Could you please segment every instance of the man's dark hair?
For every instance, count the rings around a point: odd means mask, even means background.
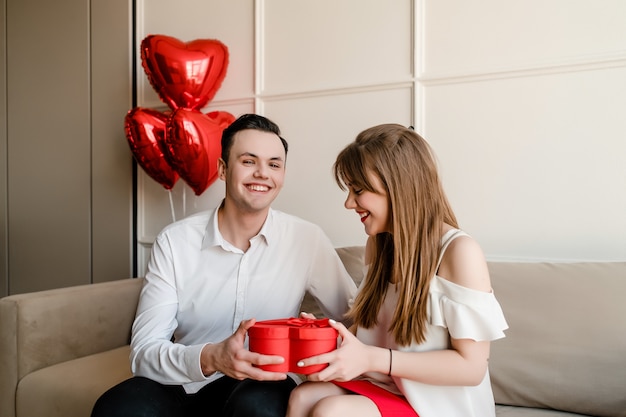
[[[243,130],[249,129],[262,131],[276,134],[280,139],[285,150],[285,156],[287,155],[288,147],[288,143],[284,138],[280,136],[280,130],[277,124],[265,117],[255,114],[244,114],[237,119],[223,131],[221,141],[221,158],[227,166],[228,162],[229,156],[235,134]]]

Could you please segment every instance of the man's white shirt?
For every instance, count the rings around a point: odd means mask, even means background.
[[[315,297],[326,316],[341,320],[355,294],[356,288],[330,241],[319,226],[294,216],[271,209],[261,231],[251,239],[249,248],[245,253],[226,241],[219,232],[216,209],[188,217],[165,227],[157,237],[153,247],[132,331],[131,348],[131,367],[135,376],[143,376],[165,384],[182,384],[188,393],[196,392],[204,385],[222,376],[218,373],[205,377],[200,369],[200,352],[207,343],[218,343],[232,335],[242,320],[253,318],[263,320],[298,316],[300,303],[307,290]]]

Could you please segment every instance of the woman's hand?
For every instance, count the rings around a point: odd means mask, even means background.
[[[330,325],[337,330],[341,339],[339,347],[334,351],[304,359],[298,362],[298,366],[304,367],[307,366],[328,363],[328,367],[319,372],[308,375],[308,380],[313,381],[329,381],[333,380],[344,381],[350,380],[366,372],[370,371],[370,361],[374,350],[381,350],[364,344],[355,337],[344,325],[333,320],[329,320]]]

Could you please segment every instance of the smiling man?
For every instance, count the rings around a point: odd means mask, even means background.
[[[132,331],[131,346],[131,366],[134,377],[110,389],[96,403],[91,416],[227,416],[284,417],[290,392],[298,381],[296,376],[262,370],[254,365],[281,364],[284,358],[249,352],[246,343],[246,333],[255,321],[297,316],[301,300],[307,290],[317,299],[324,314],[341,321],[356,288],[330,241],[319,226],[270,207],[284,184],[288,146],[277,125],[263,116],[248,114],[240,117],[223,132],[219,176],[225,183],[225,197],[218,208],[194,215],[165,227],[157,237],[154,244]]]

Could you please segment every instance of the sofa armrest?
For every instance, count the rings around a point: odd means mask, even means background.
[[[105,351],[128,344],[143,278],[122,280],[21,294],[6,297],[0,300],[0,327],[1,331],[0,346],[0,415],[13,415],[14,411],[15,392],[18,381],[33,371],[65,361]]]

